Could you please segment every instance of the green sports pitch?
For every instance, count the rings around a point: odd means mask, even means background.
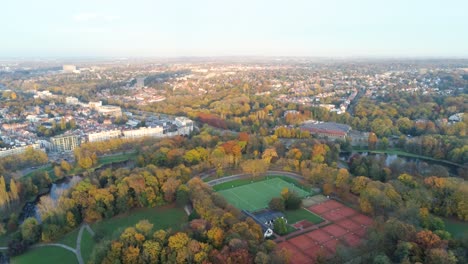
[[[310,193],[280,178],[273,178],[248,184],[219,191],[218,191],[229,203],[238,208],[254,212],[268,207],[268,204],[272,198],[280,196],[283,189],[286,188],[296,193],[301,197],[305,197],[311,194]]]

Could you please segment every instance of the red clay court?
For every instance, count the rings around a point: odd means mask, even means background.
[[[291,263],[296,264],[300,264],[313,263],[318,255],[330,256],[336,252],[336,245],[341,244],[352,246],[358,246],[366,232],[368,226],[372,224],[372,218],[364,215],[334,200],[329,200],[322,203],[308,207],[307,209],[334,223],[312,231],[300,235],[278,244],[282,248],[286,248],[291,254]]]

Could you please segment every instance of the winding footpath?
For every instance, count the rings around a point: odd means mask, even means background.
[[[88,224],[82,224],[80,228],[76,241],[76,248],[73,248],[67,245],[58,243],[48,243],[38,244],[31,247],[32,248],[36,248],[50,246],[60,247],[66,250],[73,252],[76,256],[77,260],[79,264],[85,264],[81,252],[81,242],[83,233],[86,228],[87,233],[88,231],[94,237],[95,233]],[[2,249],[9,249],[6,247],[0,247],[0,251]]]

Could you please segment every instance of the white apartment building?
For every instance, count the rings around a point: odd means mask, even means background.
[[[79,146],[79,141],[78,136],[72,135],[61,135],[63,136],[58,136],[50,138],[50,139],[52,146],[52,151],[58,152],[67,151],[71,151],[75,149],[75,148]]]
[[[121,107],[117,106],[107,105],[103,106],[101,106],[97,108],[97,112],[101,114],[101,115],[117,117],[121,117],[122,116],[122,112]]]
[[[193,122],[191,119],[184,117],[176,117],[175,119],[175,123],[178,128],[178,134],[181,135],[186,135],[190,134],[193,130],[194,123]]]
[[[124,138],[128,139],[146,137],[160,137],[164,136],[163,131],[163,127],[159,126],[155,127],[142,127],[138,129],[123,131]]]
[[[69,105],[76,105],[80,104],[79,99],[75,97],[70,96],[65,98],[65,103]]]
[[[116,130],[111,130],[93,133],[88,134],[88,141],[91,142],[95,142],[104,141],[112,139],[121,137],[122,133],[120,130],[114,129]]]
[[[40,149],[40,145],[36,143],[31,145],[20,147],[18,147],[10,149],[0,151],[0,157],[4,157],[12,155],[16,155],[24,153],[28,148],[37,149],[35,150]]]
[[[68,73],[72,73],[76,71],[77,69],[78,68],[74,65],[63,65],[63,72]]]
[[[97,109],[102,106],[102,101],[99,101],[95,102],[90,102],[88,103],[88,107],[92,109]]]

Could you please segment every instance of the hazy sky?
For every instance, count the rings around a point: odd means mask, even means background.
[[[365,56],[416,57],[420,56],[443,57],[468,57],[468,0],[462,0],[296,0],[228,0],[77,0],[2,0],[0,6],[0,57],[35,56],[47,57],[52,56],[68,57],[89,56],[211,56],[248,55],[273,56]]]

